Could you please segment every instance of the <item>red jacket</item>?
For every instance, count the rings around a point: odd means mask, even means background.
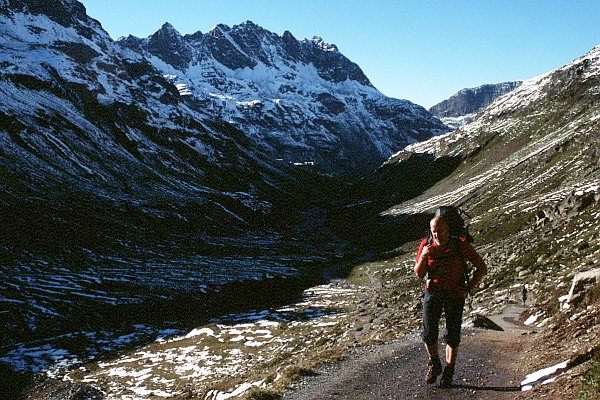
[[[439,246],[432,242],[429,250],[429,254],[427,262],[427,278],[432,280],[436,291],[440,291],[450,295],[461,296],[465,296],[465,264],[466,260],[478,256],[475,250],[466,240],[452,237],[445,246]],[[422,250],[427,244],[427,239],[422,240],[416,259],[419,260]]]

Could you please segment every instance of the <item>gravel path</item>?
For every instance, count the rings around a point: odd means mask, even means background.
[[[294,389],[284,392],[283,400],[370,399],[506,399],[527,398],[527,392],[520,392],[520,383],[527,374],[523,351],[532,339],[527,327],[517,322],[517,317],[525,308],[514,305],[506,308],[502,314],[490,318],[505,330],[497,331],[469,328],[463,329],[463,339],[454,379],[455,387],[443,390],[436,385],[425,384],[426,360],[424,350],[419,340],[408,340],[352,349],[343,361],[323,367],[318,372],[317,376],[304,378]]]

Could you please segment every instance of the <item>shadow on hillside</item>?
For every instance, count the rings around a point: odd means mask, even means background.
[[[335,232],[355,246],[358,252],[371,255],[372,260],[389,259],[403,243],[420,240],[426,235],[433,212],[409,215],[382,216],[382,213],[391,207],[418,196],[452,173],[461,164],[461,159],[448,156],[437,158],[430,154],[412,154],[401,162],[393,162],[385,165],[354,184],[342,196],[344,202],[329,215],[329,224]]]
[[[323,282],[317,275],[312,277],[292,278],[279,278],[234,282],[220,287],[215,291],[203,294],[185,293],[176,294],[152,293],[142,302],[130,304],[114,305],[107,304],[81,305],[75,310],[65,310],[65,315],[56,317],[54,321],[38,321],[39,329],[31,332],[24,326],[3,337],[0,349],[0,357],[6,359],[0,363],[0,375],[2,379],[0,386],[0,398],[20,399],[48,390],[48,399],[61,398],[55,390],[64,390],[64,383],[47,378],[45,368],[33,373],[14,371],[7,362],[13,357],[12,363],[23,362],[30,357],[50,357],[64,353],[78,358],[79,362],[104,361],[117,358],[124,353],[154,342],[159,331],[170,330],[182,334],[223,316],[227,316],[223,323],[236,320],[235,314],[241,319],[252,320],[252,314],[261,315],[256,310],[268,310],[299,302],[305,289]],[[298,314],[299,319],[308,320],[336,312],[334,309],[306,312]],[[69,390],[75,393],[79,390],[92,390],[74,384]],[[55,367],[51,362],[47,368]]]
[[[210,217],[214,208],[209,201],[179,205],[165,204],[163,208],[148,210],[147,204],[133,208],[123,204],[115,208],[111,201],[101,202],[96,198],[71,197],[50,202],[15,202],[16,207],[2,207],[0,214],[8,223],[0,228],[4,243],[0,243],[0,254],[5,262],[15,253],[36,257],[30,249],[36,249],[42,259],[49,254],[55,256],[77,269],[86,264],[91,250],[116,254],[134,248],[134,255],[158,249],[176,257],[179,251],[206,254],[217,257],[236,255],[237,248],[227,249],[219,244],[202,243],[200,232],[217,237],[222,234],[235,236],[247,230],[251,235],[264,230],[274,230],[292,234],[294,240],[312,235],[309,243],[283,250],[292,252],[313,250],[319,252],[327,246],[349,243],[342,252],[343,257],[328,259],[307,267],[298,278],[258,280],[230,283],[213,292],[205,294],[179,293],[155,293],[151,287],[145,289],[132,286],[125,290],[148,290],[149,296],[141,303],[118,305],[72,306],[64,311],[69,320],[53,321],[54,327],[42,327],[28,338],[43,345],[48,339],[66,333],[117,329],[125,325],[147,324],[160,326],[169,321],[177,321],[177,327],[193,328],[219,316],[284,305],[298,301],[305,289],[323,282],[323,270],[334,271],[336,277],[344,277],[360,261],[390,258],[401,244],[421,238],[426,232],[431,215],[425,214],[382,217],[381,212],[394,205],[419,195],[455,169],[460,160],[449,158],[434,159],[430,156],[417,155],[400,164],[383,167],[357,182],[337,182],[335,178],[319,176],[302,177],[303,185],[289,186],[295,192],[292,201],[278,199],[278,212],[268,221],[261,220],[259,213],[253,214],[237,203],[227,206],[257,225],[250,226]],[[11,392],[9,398],[19,398],[22,388],[36,383],[31,375],[13,372],[0,362],[0,373],[4,380],[2,386]],[[2,356],[29,333],[26,327],[4,338],[0,351]],[[272,250],[257,243],[255,248],[243,247],[247,257],[259,256]],[[117,357],[124,349],[94,356],[95,360]],[[71,338],[73,352],[85,348],[85,343]],[[149,337],[129,346],[140,347],[154,339]],[[12,309],[10,315],[20,315],[18,309]]]

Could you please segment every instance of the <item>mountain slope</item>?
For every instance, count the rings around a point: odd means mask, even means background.
[[[255,289],[261,279],[274,286],[259,299],[268,303],[292,296],[319,270],[323,261],[345,252],[343,244],[322,224],[320,196],[336,186],[329,181],[326,189],[322,176],[274,160],[235,127],[201,108],[193,110],[171,83],[142,56],[114,42],[96,21],[86,15],[83,6],[75,1],[14,1],[0,1],[0,215],[5,222],[0,226],[1,292],[3,335],[0,362],[24,370],[42,370],[53,364],[51,354],[64,351],[67,358],[92,357],[120,342],[118,337],[125,332],[143,342],[177,314],[179,323],[253,305],[214,301],[225,290],[235,298]],[[73,335],[74,342],[64,343],[64,335]],[[289,289],[284,293],[276,289],[280,284]],[[107,336],[96,341],[99,329]]]
[[[152,340],[161,329],[182,326],[235,310],[288,301],[313,282],[330,261],[339,263],[357,252],[335,233],[328,217],[338,209],[335,198],[346,183],[330,176],[356,177],[407,144],[449,130],[420,106],[383,96],[371,84],[360,68],[323,40],[297,41],[289,32],[280,37],[249,22],[230,28],[221,24],[207,34],[180,35],[168,24],[148,39],[128,38],[116,43],[76,0],[0,0],[0,218],[0,257],[5,278],[0,285],[1,322],[7,329],[1,342],[0,362],[23,371],[43,371],[56,365],[52,354],[60,353],[64,362],[97,357],[124,345],[120,338],[128,335],[136,343]]]
[[[497,84],[488,84],[473,88],[463,89],[448,99],[441,102],[431,107],[429,110],[433,115],[440,118],[445,117],[458,117],[476,113],[491,103],[497,98],[515,89],[521,85],[522,81],[516,81],[512,82],[505,82]]]
[[[600,232],[597,222],[600,218],[600,65],[600,45],[587,54],[562,67],[526,81],[517,89],[493,102],[470,123],[453,132],[407,148],[390,159],[380,172],[388,177],[417,165],[425,169],[423,175],[436,172],[442,160],[454,160],[454,168],[446,172],[447,177],[425,188],[422,195],[387,208],[382,215],[404,219],[410,215],[420,214],[429,217],[438,205],[457,204],[471,216],[470,229],[479,250],[489,267],[483,288],[472,301],[478,306],[476,313],[492,313],[509,304],[526,284],[533,304],[522,318],[536,328],[536,346],[529,350],[528,362],[538,370],[576,358],[583,364],[576,374],[588,376],[588,391],[597,386],[598,353],[590,344],[599,343],[598,304],[600,296],[597,285],[588,286],[578,300],[569,301],[571,294],[584,289],[573,284],[575,274],[598,269],[600,257]],[[574,376],[567,374],[557,379],[558,384],[540,385],[532,391],[531,398],[560,397],[563,390],[570,393],[581,384],[579,379],[569,382],[569,388],[559,387]]]
[[[475,114],[491,103],[497,98],[513,90],[522,84],[521,80],[513,82],[507,82],[496,84],[488,84],[473,88],[464,89],[447,99],[431,107],[429,111],[433,115],[439,118],[448,125],[454,128],[458,128],[471,120]]]
[[[204,109],[239,128],[255,143],[273,157],[294,163],[310,162],[337,174],[349,174],[353,171],[373,169],[394,152],[408,144],[449,130],[421,107],[407,101],[388,98],[375,89],[359,67],[341,54],[335,45],[328,44],[318,37],[298,41],[289,31],[279,36],[249,21],[233,26],[219,25],[206,34],[200,32],[182,36],[168,23],[145,40],[130,36],[119,40],[121,44],[141,53],[175,85],[189,106],[197,110]]]

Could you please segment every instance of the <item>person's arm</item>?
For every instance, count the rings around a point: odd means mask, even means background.
[[[465,243],[470,249],[466,253],[467,257],[465,258],[470,262],[471,262],[474,268],[473,278],[469,284],[467,288],[470,294],[473,294],[476,289],[481,282],[488,269],[487,266],[482,258],[469,243]]]
[[[418,253],[417,254],[417,260],[414,267],[414,271],[416,276],[420,279],[424,277],[427,271],[428,257],[430,245],[426,245],[425,243],[422,243]]]

